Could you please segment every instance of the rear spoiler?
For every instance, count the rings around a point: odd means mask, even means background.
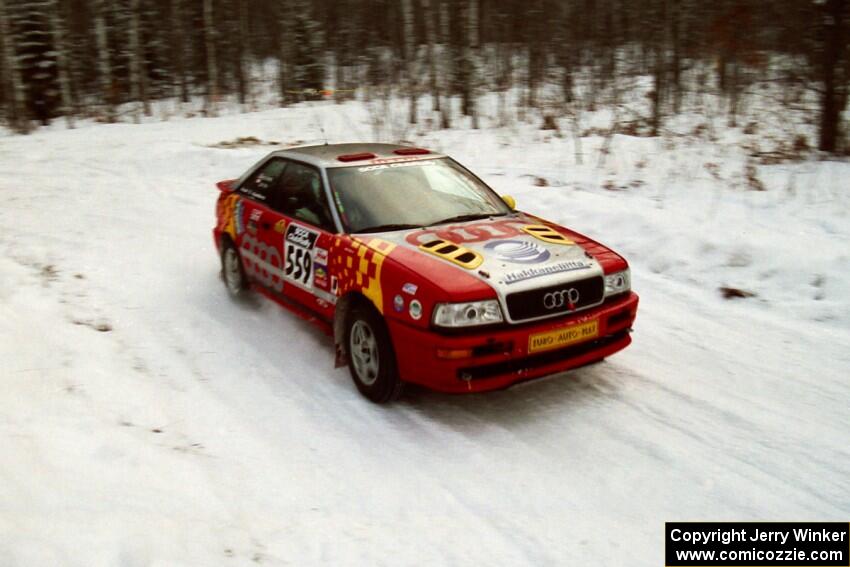
[[[216,183],[216,187],[223,193],[230,193],[235,189],[235,185],[236,179],[230,179],[228,180],[223,180]]]

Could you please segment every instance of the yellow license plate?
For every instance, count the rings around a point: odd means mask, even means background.
[[[594,338],[598,336],[598,320],[594,320],[586,323],[565,327],[542,333],[535,334],[529,336],[528,352],[532,353],[549,350],[562,347]]]

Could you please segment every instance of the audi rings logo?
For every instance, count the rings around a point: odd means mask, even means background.
[[[547,293],[544,295],[543,302],[545,308],[551,310],[562,307],[567,306],[572,310],[578,302],[580,297],[579,291],[574,288],[568,288]]]
[[[503,261],[514,263],[527,264],[534,264],[544,262],[550,258],[550,252],[544,248],[534,243],[517,240],[496,240],[485,245],[485,249],[489,250],[497,254],[498,258]]]

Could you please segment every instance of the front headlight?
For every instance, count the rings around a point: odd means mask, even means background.
[[[433,322],[435,326],[455,328],[498,323],[503,321],[501,309],[497,300],[482,301],[459,303],[448,303],[438,304],[434,311]]]
[[[630,270],[627,269],[622,271],[605,276],[605,296],[610,296],[626,292],[630,290]]]

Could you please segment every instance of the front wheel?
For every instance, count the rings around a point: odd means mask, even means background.
[[[386,325],[378,312],[370,306],[358,305],[350,311],[346,324],[346,341],[348,364],[352,378],[360,393],[373,402],[380,404],[389,402],[398,398],[402,392],[403,384],[398,375],[394,352]]]

